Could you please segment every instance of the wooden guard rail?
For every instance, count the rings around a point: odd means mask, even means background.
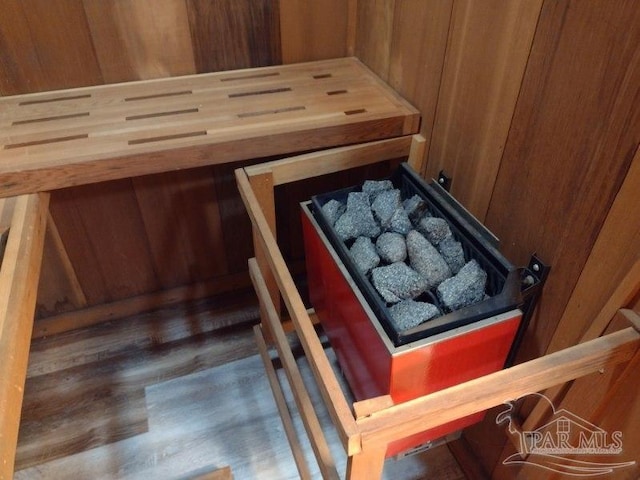
[[[558,352],[394,406],[388,396],[350,404],[340,386],[278,247],[275,234],[275,212],[273,188],[280,184],[408,155],[410,164],[419,170],[425,141],[419,135],[324,151],[236,170],[236,180],[253,225],[256,258],[250,260],[250,274],[261,304],[262,326],[256,329],[256,334],[269,376],[274,377],[264,337],[269,338],[277,350],[324,478],[339,478],[335,463],[331,457],[307,391],[284,333],[278,308],[282,296],[322,396],[348,457],[346,477],[350,479],[372,479],[381,477],[387,445],[391,442],[471,414],[482,411],[529,393],[536,392],[580,377],[612,365],[629,361],[640,347],[640,340],[638,316],[633,311],[621,311],[635,326],[566,349]],[[297,441],[290,427],[290,415],[282,404],[282,393],[277,379],[271,382],[283,419],[302,478],[310,478],[308,469],[300,455]]]

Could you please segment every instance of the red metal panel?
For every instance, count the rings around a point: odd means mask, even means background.
[[[360,400],[388,394],[391,365],[391,357],[381,338],[375,329],[350,285],[327,249],[307,216],[303,212],[302,221],[309,290],[311,302],[321,322],[335,352],[344,374],[356,399]]]
[[[521,318],[521,311],[513,310],[513,315],[500,322],[460,335],[451,337],[405,352],[393,355],[390,393],[395,403],[400,403],[500,370],[503,366]],[[451,433],[481,421],[484,416],[484,412],[468,416],[391,444],[388,446],[387,456],[392,456],[408,449]]]
[[[502,321],[459,335],[449,337],[393,356],[392,365],[390,393],[395,403],[399,403],[500,370],[503,366],[521,318],[520,310],[514,310],[511,317],[506,318]]]

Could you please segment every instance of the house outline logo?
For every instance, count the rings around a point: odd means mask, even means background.
[[[580,460],[573,457],[584,455],[611,456],[621,454],[623,450],[623,436],[621,431],[609,432],[565,409],[556,410],[552,402],[544,394],[533,393],[505,403],[508,408],[497,415],[496,424],[507,423],[508,434],[517,438],[518,452],[503,460],[503,465],[529,465],[566,475],[586,477],[606,474],[635,465],[635,461],[624,462],[594,461]],[[528,396],[536,396],[549,403],[552,415],[548,422],[534,430],[522,431],[516,425],[512,417],[515,403]]]

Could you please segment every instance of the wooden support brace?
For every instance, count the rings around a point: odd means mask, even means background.
[[[419,175],[423,174],[423,170],[425,169],[426,160],[425,162],[426,139],[421,135],[413,135],[409,155],[408,162],[415,172],[417,172]]]
[[[5,479],[13,478],[13,472],[21,411],[27,367],[39,275],[41,263],[49,198],[49,194],[43,193],[20,196],[16,198],[7,246],[0,270],[0,478]]]

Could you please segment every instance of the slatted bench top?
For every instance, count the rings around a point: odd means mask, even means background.
[[[308,63],[203,74],[6,97],[0,99],[0,197],[172,170],[355,143],[415,133],[420,125],[418,112],[355,58],[345,58]]]

